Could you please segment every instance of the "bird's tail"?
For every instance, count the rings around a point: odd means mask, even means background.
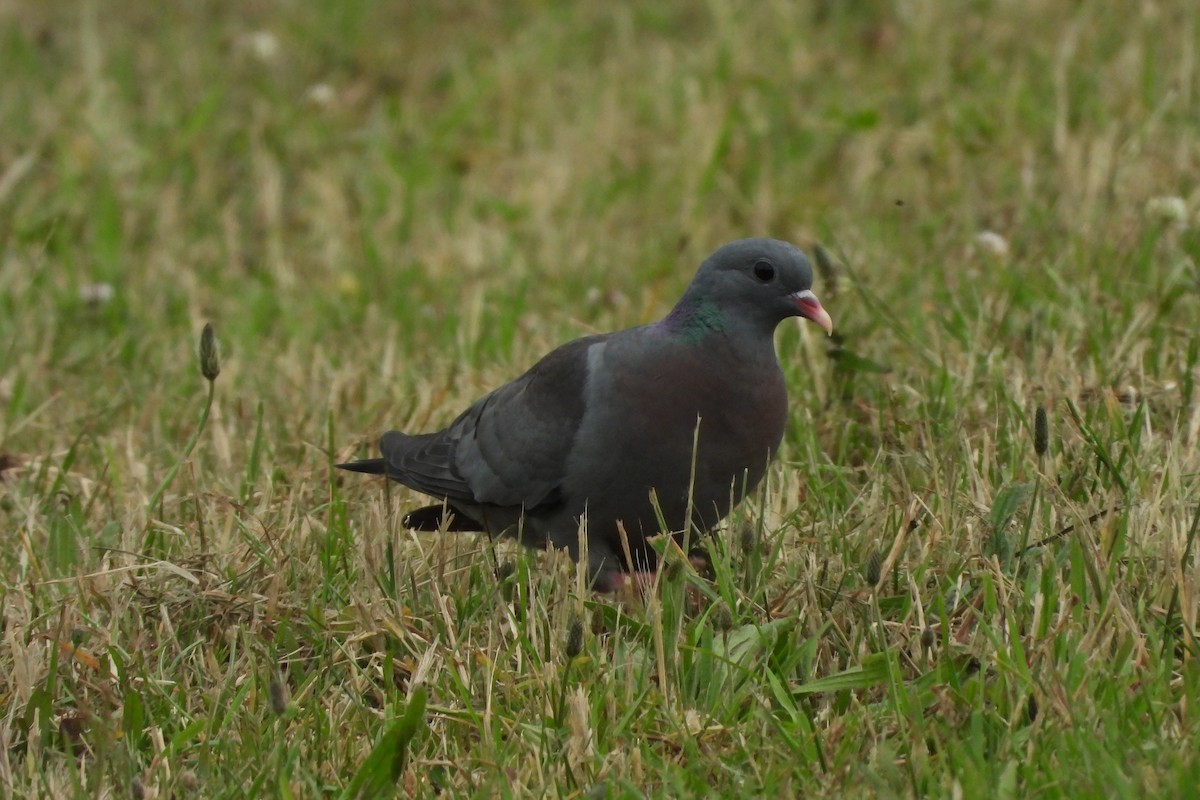
[[[386,464],[384,458],[375,458],[343,463],[334,465],[338,468],[349,471],[371,474],[385,474],[386,470]]]

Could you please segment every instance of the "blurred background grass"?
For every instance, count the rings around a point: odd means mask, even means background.
[[[916,2],[708,4],[30,3],[0,4],[0,240],[0,514],[12,544],[4,553],[6,714],[0,778],[15,794],[106,793],[137,779],[166,796],[188,775],[222,797],[287,785],[302,796],[344,787],[392,708],[418,683],[431,686],[431,718],[404,790],[495,794],[804,792],[1131,794],[1194,785],[1196,759],[1185,751],[1195,696],[1197,404],[1198,11],[1192,3]],[[612,604],[580,592],[545,560],[519,559],[516,597],[496,592],[488,555],[472,539],[412,540],[394,524],[408,494],[330,477],[329,467],[387,428],[430,429],[568,337],[646,322],[667,310],[710,250],[747,234],[824,244],[836,264],[816,288],[839,327],[833,343],[787,326],[778,340],[796,410],[769,495],[739,518],[765,537],[766,563],[730,547],[740,582],[722,584],[712,613],[653,604],[614,624]],[[204,392],[193,350],[202,323],[214,322],[225,354],[211,423],[160,504],[146,502],[191,437]],[[892,652],[895,667],[793,708],[796,731],[783,731],[780,692]],[[733,656],[711,637],[774,617],[796,620],[796,635]],[[563,675],[562,640],[571,617],[607,620],[588,641],[582,673]],[[281,670],[303,710],[280,722],[267,711],[267,677]],[[697,653],[742,667],[734,698],[697,690],[716,670]],[[542,683],[580,690],[574,718],[543,707]],[[1033,453],[1032,419],[1037,405],[1050,410],[1051,452]],[[642,657],[654,634],[684,643],[683,655]],[[1072,527],[1029,568],[1018,549]],[[60,655],[56,642],[84,643],[98,665]],[[964,689],[957,670],[973,663],[991,683]],[[926,628],[939,644],[932,663],[914,643]],[[1027,665],[1014,667],[1011,638],[1026,635]],[[870,560],[887,574],[871,605]],[[149,556],[191,576],[145,568]]]

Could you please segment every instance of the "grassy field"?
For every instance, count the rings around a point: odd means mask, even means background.
[[[1200,494],[1200,6],[1186,0],[1110,4],[1045,0],[657,4],[581,3],[44,3],[10,0],[0,16],[0,603],[0,793],[16,797],[368,797],[402,796],[565,797],[1154,797],[1193,796],[1200,784],[1199,730]],[[826,253],[816,290],[839,327],[831,341],[813,327],[782,326],[777,342],[793,399],[789,430],[765,491],[739,509],[710,545],[715,579],[672,566],[646,599],[592,595],[568,560],[462,536],[411,535],[398,520],[419,499],[401,487],[330,470],[334,462],[369,454],[380,431],[437,427],[563,340],[652,320],[670,307],[708,251],[743,235],[774,235]],[[207,382],[196,355],[202,326],[211,321],[221,346],[220,376]]]

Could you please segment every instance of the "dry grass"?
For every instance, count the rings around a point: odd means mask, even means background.
[[[937,3],[626,5],[422,4],[35,4],[0,4],[0,517],[11,545],[2,553],[0,783],[11,796],[329,796],[389,770],[366,759],[417,698],[429,698],[398,777],[401,795],[606,796],[1174,796],[1199,783],[1196,736],[1200,405],[1200,271],[1197,9],[1185,1],[1115,5],[1012,0],[956,9]],[[397,527],[411,494],[329,470],[386,428],[430,429],[570,336],[646,322],[670,306],[702,256],[726,240],[756,233],[826,246],[834,263],[817,290],[839,325],[834,344],[789,327],[778,338],[794,401],[791,428],[765,494],[742,507],[712,546],[717,578],[676,575],[645,603],[589,595],[565,561],[456,537],[415,537]],[[211,319],[225,351],[209,420],[186,458],[208,391],[194,355],[198,330]],[[1047,410],[1047,449],[1035,449],[1035,411]]]

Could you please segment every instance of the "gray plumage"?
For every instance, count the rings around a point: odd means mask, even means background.
[[[811,291],[812,268],[803,253],[786,242],[757,238],[728,243],[705,260],[679,303],[660,321],[623,331],[578,339],[556,348],[521,376],[475,402],[444,430],[425,434],[385,433],[380,443],[382,458],[337,465],[348,470],[381,474],[439,500],[439,505],[419,509],[406,516],[408,526],[431,531],[443,527],[442,501],[453,515],[448,528],[518,536],[526,545],[562,547],[579,561],[581,517],[586,519],[588,567],[596,589],[614,589],[627,571],[655,569],[656,556],[647,539],[660,532],[659,512],[671,533],[679,537],[685,529],[690,485],[693,524],[702,531],[713,527],[760,481],[784,434],[788,395],[774,349],[774,330],[785,317],[805,316],[830,332],[833,323]],[[630,563],[619,532],[618,521],[627,535]]]

